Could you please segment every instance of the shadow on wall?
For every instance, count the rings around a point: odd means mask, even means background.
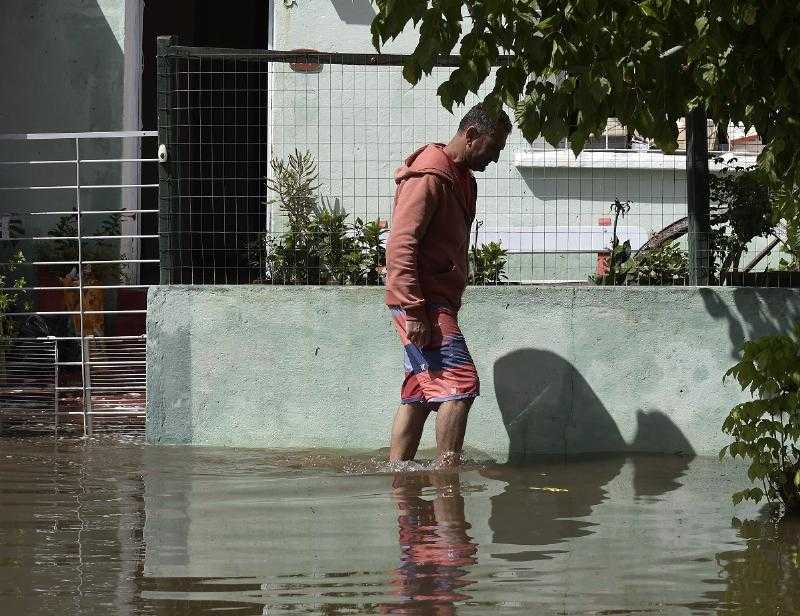
[[[376,12],[369,0],[331,0],[333,6],[341,20],[346,24],[359,25],[370,25],[376,14]]]
[[[800,318],[800,296],[785,289],[775,288],[737,288],[732,291],[734,312],[721,294],[711,288],[700,288],[699,292],[708,313],[716,320],[726,319],[728,324],[728,333],[731,344],[731,358],[738,360],[745,341],[765,336],[787,333]]]
[[[673,209],[682,204],[685,211],[686,194],[685,181],[676,184],[673,171],[669,170],[626,168],[604,169],[602,174],[597,174],[598,169],[586,168],[564,167],[560,168],[551,166],[547,168],[530,168],[520,167],[518,170],[530,193],[543,200],[573,199],[578,198],[588,202],[595,202],[601,206],[600,214],[606,214],[608,207],[616,198],[633,201],[634,206],[654,202],[672,206]],[[583,155],[589,157],[593,155],[591,150],[586,150]],[[632,159],[632,164],[638,164]]]
[[[117,37],[122,35],[122,2],[112,3],[95,0],[61,0],[57,2],[31,2],[27,0],[3,0],[3,18],[0,24],[0,57],[10,59],[3,65],[3,86],[0,90],[0,132],[76,132],[98,130],[117,130],[122,128],[123,72],[123,50]],[[23,50],[36,50],[28,54]],[[116,32],[109,23],[113,21]]]
[[[195,427],[192,414],[195,392],[195,383],[204,383],[207,374],[196,374],[193,380],[192,348],[194,315],[193,301],[195,292],[193,288],[186,290],[186,304],[167,303],[169,297],[175,302],[181,294],[170,292],[169,288],[151,287],[148,293],[147,334],[147,399],[146,433],[148,442],[169,444],[178,443],[191,443],[194,437]],[[169,405],[164,405],[164,401],[170,401]],[[172,359],[168,364],[166,357]]]
[[[480,472],[507,483],[503,493],[492,498],[492,511],[489,523],[496,544],[511,544],[518,547],[513,551],[492,555],[510,561],[527,561],[551,558],[561,550],[554,545],[571,538],[591,534],[595,525],[589,517],[594,507],[606,500],[606,485],[619,474],[630,454],[642,452],[678,453],[684,455],[632,455],[634,496],[654,499],[681,486],[678,480],[687,469],[695,452],[687,439],[665,414],[656,410],[637,410],[637,431],[632,444],[626,443],[612,417],[586,381],[570,362],[552,352],[534,349],[521,349],[501,357],[494,365],[494,383],[498,403],[509,438],[509,464]],[[554,458],[578,452],[583,455],[571,456],[568,464]],[[521,466],[535,464],[537,473]],[[538,548],[519,550],[519,545]]]
[[[580,453],[616,453],[639,452],[677,453],[693,455],[694,451],[687,439],[665,414],[657,410],[637,411],[637,431],[634,441],[629,446],[624,440],[614,420],[586,381],[570,362],[550,351],[534,349],[521,349],[499,358],[494,364],[494,384],[498,404],[509,439],[509,463],[516,464],[531,461],[542,455],[564,455]]]
[[[122,130],[124,57],[117,37],[121,32],[122,2],[113,3],[94,0],[60,0],[56,2],[32,2],[28,0],[3,0],[0,24],[0,58],[5,58],[0,85],[0,133],[78,132]],[[14,197],[0,201],[0,213],[20,213],[26,236],[44,236],[57,224],[58,216],[29,214],[33,212],[71,210],[74,205],[72,191],[14,190]],[[76,169],[71,165],[55,165],[13,165],[3,168],[0,183],[4,186],[72,185]],[[46,160],[74,160],[75,144],[70,140],[0,141],[0,158],[7,161]],[[81,203],[84,211],[119,208],[122,193],[121,188],[82,191]],[[97,164],[81,167],[81,181],[88,185],[121,184],[121,165]],[[104,140],[86,140],[81,145],[81,157],[87,159],[118,159],[121,154],[121,143]],[[26,242],[25,251],[27,260],[35,260],[36,249],[50,242]],[[84,233],[91,233],[101,216],[90,216],[84,219]],[[105,14],[100,4],[116,6]],[[108,19],[116,25],[116,34]]]

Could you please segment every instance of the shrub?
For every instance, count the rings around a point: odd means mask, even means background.
[[[625,263],[623,270],[627,278],[640,285],[667,285],[684,283],[688,275],[688,255],[686,251],[681,249],[677,242],[670,242],[661,245],[654,249],[647,251]]]
[[[492,241],[487,244],[482,244],[480,248],[473,246],[471,249],[473,264],[473,270],[470,276],[470,283],[476,285],[499,284],[508,278],[505,272],[505,267],[507,263],[508,250],[502,248],[501,243]]]
[[[746,499],[759,503],[764,497],[771,503],[783,502],[786,515],[800,515],[800,449],[796,446],[800,434],[800,322],[791,334],[765,337],[746,342],[741,360],[726,373],[726,377],[733,376],[744,390],[748,389],[755,399],[735,406],[730,412],[723,425],[723,431],[733,437],[733,442],[720,451],[720,460],[725,456],[740,457],[750,460],[748,476],[752,482],[758,482],[760,486],[745,489],[733,495],[734,504]]]
[[[59,218],[58,222],[47,234],[54,239],[43,242],[38,251],[38,260],[43,261],[65,262],[78,260],[78,239],[72,239],[78,236],[77,215],[66,215]],[[82,261],[115,261],[120,259],[119,247],[114,245],[114,240],[103,239],[93,240],[88,238],[92,235],[85,235],[81,253]],[[127,281],[127,276],[121,263],[102,263],[98,264],[83,265],[84,276],[86,280],[92,279],[104,283],[117,283]],[[121,214],[112,214],[101,221],[94,236],[119,236],[121,232]],[[55,264],[47,266],[57,277],[62,278],[77,270],[77,265],[69,264]]]
[[[338,199],[318,199],[317,192],[319,187],[316,161],[309,152],[301,153],[297,150],[284,161],[275,158],[271,162],[274,177],[267,180],[267,185],[277,196],[268,203],[277,203],[286,217],[286,228],[282,233],[264,235],[255,252],[260,253],[262,248],[266,256],[264,265],[266,281],[275,284],[380,284],[385,260],[385,250],[382,244],[382,236],[386,231],[379,221],[365,222],[358,217],[352,225],[347,220],[349,215],[341,206]]]
[[[27,299],[25,293],[26,279],[17,271],[26,262],[22,251],[17,251],[8,262],[0,265],[0,339],[11,337],[16,334],[16,328],[13,320],[8,318],[7,314],[27,307]]]

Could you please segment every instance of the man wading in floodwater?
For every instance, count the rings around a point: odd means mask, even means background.
[[[497,161],[511,130],[510,117],[503,111],[495,118],[480,104],[472,108],[461,121],[457,133],[448,144],[431,144],[418,149],[395,174],[397,187],[387,257],[386,303],[390,307],[395,325],[404,347],[405,378],[401,391],[401,404],[396,413],[391,436],[390,461],[411,460],[416,454],[426,419],[431,411],[437,411],[436,436],[439,464],[458,463],[463,445],[468,412],[479,391],[478,375],[457,322],[457,315],[467,280],[469,235],[476,208],[476,184],[472,171],[484,171],[489,164]]]

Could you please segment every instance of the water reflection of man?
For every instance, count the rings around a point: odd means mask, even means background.
[[[461,589],[475,582],[466,578],[467,567],[476,563],[477,545],[466,532],[470,527],[464,516],[464,504],[458,473],[403,474],[396,473],[393,482],[393,494],[398,510],[399,541],[402,553],[400,566],[395,570],[391,583],[394,588],[393,592],[399,599],[396,603],[381,605],[381,614],[448,615],[457,613],[454,602],[470,599]],[[422,489],[431,487],[436,491],[433,501],[422,498]]]

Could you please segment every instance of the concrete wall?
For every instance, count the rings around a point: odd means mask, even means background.
[[[779,289],[675,288],[486,287],[469,289],[460,320],[481,377],[482,393],[471,414],[466,443],[469,448],[497,458],[598,451],[639,451],[716,453],[727,441],[719,429],[728,410],[744,397],[734,383],[722,384],[722,375],[734,363],[745,339],[786,330],[800,317],[799,292]],[[385,446],[402,379],[401,351],[378,288],[226,287],[163,287],[151,289],[148,305],[148,438],[151,442],[264,447],[326,447],[377,449]],[[433,445],[431,429],[422,444]]]
[[[123,130],[125,0],[3,0],[0,27],[0,133],[75,132]],[[58,216],[29,216],[29,211],[70,211],[75,204],[75,193],[69,190],[3,192],[0,198],[0,214],[9,213],[19,214],[28,235],[44,234],[56,224]],[[63,165],[7,166],[0,168],[0,187],[72,185],[75,179],[75,166]],[[75,141],[0,141],[0,161],[51,160],[75,160]],[[109,163],[83,167],[81,177],[82,184],[122,184],[122,165]],[[122,198],[120,190],[83,191],[82,207],[87,210],[119,209]],[[82,143],[81,159],[119,158],[123,147],[120,141],[95,140]],[[84,222],[90,230],[97,222],[91,216]],[[34,256],[35,246],[25,248],[29,259]]]
[[[124,0],[3,0],[3,18],[0,22],[0,57],[2,64],[0,75],[0,133],[17,132],[72,132],[121,129],[123,84]]]
[[[287,8],[283,2],[274,2],[272,43],[275,49],[286,49],[309,48],[318,50],[357,53],[374,51],[371,42],[370,25],[377,11],[371,0],[306,0]],[[383,51],[387,53],[411,53],[416,43],[414,32],[409,29],[397,40],[387,45]]]

